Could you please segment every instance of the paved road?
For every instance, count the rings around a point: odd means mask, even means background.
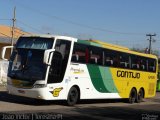
[[[157,93],[156,97],[151,99],[146,99],[141,103],[130,104],[128,103],[124,100],[98,100],[82,101],[73,107],[69,107],[65,105],[63,101],[38,101],[34,99],[30,99],[22,97],[15,96],[7,94],[7,93],[4,87],[0,87],[0,119],[7,120],[22,119],[26,120],[33,119],[39,120],[46,119],[46,120],[51,119],[57,119],[62,120],[60,119],[75,120],[88,119],[99,120],[104,119],[104,120],[108,119],[115,120],[121,120],[125,119],[136,120],[152,120],[152,119],[156,120],[160,119],[160,93]]]

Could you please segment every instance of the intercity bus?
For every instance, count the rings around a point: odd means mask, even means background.
[[[114,99],[127,98],[130,103],[141,102],[143,98],[147,98],[154,97],[156,92],[157,75],[158,69],[157,57],[153,55],[136,52],[129,49],[128,48],[110,44],[95,40],[78,40],[80,39],[65,36],[43,35],[30,35],[26,36],[21,36],[18,40],[15,46],[7,46],[3,48],[2,53],[2,59],[8,60],[5,57],[6,48],[12,48],[12,53],[9,60],[7,87],[8,92],[15,95],[39,99],[48,100],[65,100],[68,105],[72,105],[76,104],[78,100],[89,99]]]

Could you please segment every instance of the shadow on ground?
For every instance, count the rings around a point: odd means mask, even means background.
[[[49,118],[53,120],[54,119],[73,120],[85,120],[83,119],[92,120],[159,120],[160,118],[160,112],[156,111],[140,110],[139,110],[135,108],[116,107],[98,107],[94,106],[92,107],[83,108],[75,107],[71,107],[73,108],[66,111],[62,110],[64,109],[59,109],[55,111],[50,111],[52,110],[46,111],[35,111],[37,112],[31,111],[24,111],[26,112],[21,111],[21,113],[14,111],[16,112],[10,113],[2,113],[1,112],[0,117],[1,120],[4,115],[9,116],[16,116],[18,115],[29,116],[27,120],[31,119],[34,120],[45,120],[49,119]],[[149,105],[148,107],[150,107]]]
[[[100,120],[104,119],[104,120],[108,119],[107,120],[113,119],[111,120],[120,120],[118,119],[125,120],[152,120],[150,119],[159,120],[160,118],[160,114],[159,110],[154,109],[154,111],[149,110],[145,110],[146,106],[148,108],[152,108],[155,106],[151,105],[147,105],[141,106],[143,105],[139,106],[145,109],[137,109],[136,106],[138,107],[138,104],[135,105],[135,107],[131,107],[123,106],[120,107],[116,106],[112,106],[98,107],[97,105],[93,105],[96,103],[96,104],[101,103],[113,103],[118,102],[122,103],[123,102],[127,102],[124,100],[86,100],[84,101],[78,102],[84,106],[86,105],[84,104],[93,104],[91,107],[81,107],[78,105],[72,107],[68,107],[68,109],[62,109],[48,110],[42,111],[44,110],[36,111],[17,111],[6,113],[8,112],[2,113],[0,113],[0,119],[3,119],[4,116],[12,116],[15,120],[17,116],[18,115],[29,116],[24,119],[27,120],[31,120],[29,119],[36,120],[46,120],[51,119],[76,120],[82,120],[86,119],[93,120]],[[21,104],[26,105],[41,106],[45,105],[47,108],[47,105],[65,105],[64,102],[65,101],[48,101],[38,100],[22,97],[11,95],[9,94],[5,91],[0,91],[0,101],[4,101],[5,102]],[[156,108],[160,109],[160,105],[158,104],[157,104]]]
[[[64,101],[48,101],[35,99],[23,97],[9,94],[5,91],[0,91],[0,101],[2,101],[6,102],[19,104],[30,105],[38,106],[47,105],[55,105],[53,104],[60,105],[65,105],[66,107],[66,102]],[[127,99],[104,99],[102,100],[83,100],[78,102],[78,104],[87,104],[102,103],[116,103],[121,102],[121,103],[125,102],[126,103],[128,102]]]
[[[47,101],[36,99],[29,98],[25,97],[18,96],[9,94],[5,91],[0,91],[0,101],[6,102],[19,104],[30,105],[38,106],[47,105],[54,104],[52,105],[57,104],[62,104],[63,106],[64,102],[62,101]]]

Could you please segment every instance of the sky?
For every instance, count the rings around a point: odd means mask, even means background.
[[[138,48],[145,49],[149,44],[148,38],[150,38],[145,35],[149,33],[153,34],[156,33],[156,36],[153,38],[157,41],[152,43],[152,48],[155,50],[160,50],[160,0],[0,0],[0,24],[11,26],[12,22],[13,12],[14,7],[16,6],[16,27],[18,27],[25,31],[35,33],[45,34],[47,33],[59,35],[65,35],[75,37],[81,39],[94,39],[99,40],[110,43],[125,46],[131,48]]]

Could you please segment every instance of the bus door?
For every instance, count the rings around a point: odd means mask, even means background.
[[[55,51],[52,57],[52,61],[51,64],[49,71],[48,78],[48,83],[58,83],[62,82],[67,66],[69,56],[71,44],[71,42],[69,41],[59,39],[56,41],[55,50]]]

